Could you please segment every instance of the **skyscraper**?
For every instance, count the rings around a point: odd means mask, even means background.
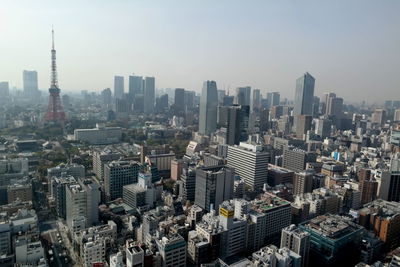
[[[137,76],[131,75],[133,76],[129,76],[129,94],[131,98],[133,98],[138,94],[143,94],[143,80],[142,76]]]
[[[57,74],[56,63],[56,51],[54,45],[54,30],[52,30],[52,39],[51,62],[51,84],[49,89],[49,93],[50,93],[47,113],[45,115],[44,120],[47,122],[58,123],[63,125],[66,119],[66,116],[64,112],[60,97],[60,90],[58,86]]]
[[[254,89],[253,92],[253,103],[252,108],[253,106],[253,111],[255,110],[257,111],[261,109],[261,96],[260,89]]]
[[[123,97],[124,93],[124,77],[122,76],[114,76],[114,97],[120,99]]]
[[[183,113],[185,110],[185,89],[181,88],[177,88],[175,89],[174,106],[176,107],[174,107],[178,114],[179,113]]]
[[[343,114],[343,98],[335,97],[330,97],[329,99],[329,103],[327,111],[327,115],[329,115],[332,119],[337,128],[341,128],[341,121]]]
[[[218,122],[219,126],[226,129],[226,144],[230,145],[237,144],[237,145],[242,141],[247,140],[247,132],[249,116],[249,106],[243,106],[235,105],[233,106],[225,106],[219,107],[219,113]]]
[[[236,91],[236,104],[240,105],[244,105],[251,106],[251,87],[249,86],[245,86],[247,87],[238,87]]]
[[[7,82],[0,82],[0,95],[3,96],[8,96],[9,94],[9,83]]]
[[[203,134],[208,135],[212,133],[216,130],[217,124],[217,109],[218,101],[217,86],[215,81],[205,81],[203,85],[202,92],[200,100],[199,125],[199,133]]]
[[[297,121],[298,115],[313,115],[314,90],[315,80],[308,72],[301,77],[296,80],[296,89],[295,94],[294,105],[293,116],[294,114],[295,126]]]
[[[23,91],[25,96],[30,97],[35,97],[38,92],[38,80],[37,71],[32,71],[24,70],[23,73]]]
[[[194,91],[189,91],[185,90],[184,93],[184,101],[186,110],[190,110],[194,108],[195,104],[195,101],[196,95]]]
[[[145,77],[144,82],[144,113],[147,114],[152,114],[154,113],[155,99],[155,78],[153,77]]]
[[[316,120],[315,129],[315,134],[319,135],[322,139],[326,139],[325,138],[330,136],[330,133],[332,124],[331,120],[327,119],[318,119]]]
[[[111,107],[112,99],[112,93],[110,88],[105,88],[107,89],[102,90],[101,95],[102,101],[104,105],[106,108],[110,108]]]
[[[211,205],[215,210],[218,210],[219,205],[224,201],[232,198],[235,172],[233,168],[227,167],[223,165],[221,166],[217,166],[200,168],[196,170],[196,179],[195,204],[208,211],[212,210],[211,209]]]
[[[324,99],[325,107],[323,111],[324,114],[327,115],[328,115],[328,111],[330,110],[330,100],[331,98],[335,98],[336,96],[336,94],[334,93],[325,93],[324,95]]]
[[[320,102],[320,98],[316,96],[314,96],[313,109],[313,116],[317,118],[319,116],[320,112],[319,113]]]
[[[269,92],[271,93],[267,93],[267,104],[268,108],[270,108],[274,106],[278,106],[280,103],[280,93],[278,92]]]
[[[163,113],[168,110],[168,94],[164,94],[159,97],[156,98],[156,111],[159,113]]]

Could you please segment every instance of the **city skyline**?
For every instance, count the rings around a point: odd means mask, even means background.
[[[50,27],[54,23],[58,37],[58,57],[60,77],[64,92],[86,90],[99,92],[106,87],[113,88],[114,75],[124,75],[127,82],[127,75],[153,76],[157,79],[156,88],[183,88],[200,92],[203,80],[215,80],[221,89],[229,89],[232,95],[237,87],[250,86],[254,89],[259,88],[264,96],[270,91],[279,91],[283,97],[294,99],[295,78],[308,71],[316,78],[315,95],[320,96],[326,92],[333,91],[349,102],[366,100],[371,102],[394,98],[400,85],[397,64],[400,55],[396,52],[400,40],[397,27],[389,27],[399,21],[395,11],[399,3],[390,0],[383,5],[369,1],[338,2],[331,4],[308,1],[301,5],[290,2],[276,4],[258,2],[252,6],[236,2],[228,5],[223,1],[215,4],[211,7],[197,3],[184,4],[173,1],[167,6],[161,3],[123,2],[108,3],[101,1],[96,10],[90,10],[89,20],[85,17],[90,8],[90,1],[73,5],[60,3],[56,6],[47,1],[42,2],[33,8],[28,1],[11,2],[7,0],[0,14],[4,21],[0,27],[7,42],[0,43],[1,57],[8,63],[0,66],[0,80],[10,82],[10,87],[22,88],[22,70],[38,70],[38,81],[40,90],[46,90],[50,84],[49,71]],[[74,15],[74,21],[55,19]],[[132,32],[141,37],[140,42],[126,32]],[[116,21],[103,19],[107,15],[121,19]],[[104,64],[97,64],[99,57],[103,58]],[[218,16],[224,12],[224,21]],[[381,93],[377,97],[376,89]]]

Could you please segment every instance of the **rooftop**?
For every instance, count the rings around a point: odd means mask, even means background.
[[[259,212],[260,213],[264,213],[272,209],[287,205],[288,207],[291,203],[270,193],[265,193],[259,197],[251,202],[251,208],[255,211]]]
[[[352,222],[350,218],[342,216],[336,215],[326,214],[328,215],[322,215],[300,225],[301,230],[307,230],[327,237],[330,239],[340,239],[345,236],[363,229],[363,227]]]

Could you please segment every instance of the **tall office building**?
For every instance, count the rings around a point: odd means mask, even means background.
[[[245,181],[246,185],[255,190],[261,190],[266,182],[267,184],[268,172],[268,165],[270,158],[270,152],[262,152],[262,147],[259,145],[253,145],[241,142],[239,146],[236,145],[232,146],[228,146],[227,165],[231,167],[235,168],[235,172]]]
[[[295,148],[288,148],[283,151],[283,163],[282,167],[283,167],[296,172],[300,172],[304,170],[307,162],[315,162],[316,160],[316,154],[311,152],[307,152],[303,150]]]
[[[124,77],[122,76],[114,76],[114,97],[120,99],[122,99],[124,95]]]
[[[155,101],[155,78],[153,77],[145,77],[144,82],[144,113],[147,114],[152,114],[154,113]]]
[[[193,91],[189,91],[185,90],[184,93],[184,102],[186,110],[190,110],[194,108],[195,107],[196,97],[196,93]]]
[[[104,184],[106,197],[108,201],[114,200],[118,198],[123,198],[123,186],[128,184],[137,183],[138,179],[139,165],[136,161],[113,161],[110,163],[105,165],[104,170]]]
[[[400,122],[400,109],[396,109],[394,113],[394,121],[396,122]]]
[[[343,111],[343,98],[335,97],[330,97],[329,99],[329,103],[327,111],[327,115],[334,116],[338,117],[339,119],[342,115]]]
[[[161,113],[163,113],[167,111],[169,106],[168,99],[168,94],[164,94],[159,97],[156,98],[156,112]]]
[[[86,193],[86,215],[86,220],[87,226],[91,226],[98,223],[99,213],[99,211],[98,206],[101,200],[100,187],[100,185],[93,179],[79,179],[78,181],[81,186],[81,187]]]
[[[340,129],[341,127],[341,122],[343,115],[343,99],[335,96],[334,97],[330,96],[328,100],[327,110],[326,115],[328,115],[332,119],[335,126]]]
[[[320,106],[320,98],[316,96],[314,96],[313,107],[313,115],[315,118],[319,116],[320,112],[319,110]]]
[[[299,139],[304,139],[304,135],[307,134],[307,131],[312,129],[311,128],[312,120],[312,116],[308,115],[300,115],[297,117],[296,132],[296,137]]]
[[[208,211],[212,209],[217,210],[219,206],[223,201],[231,199],[233,194],[233,186],[234,182],[235,170],[232,168],[221,165],[223,166],[204,167],[196,170],[196,183],[195,204]]]
[[[302,263],[301,266],[304,267],[308,266],[308,261],[310,245],[310,234],[297,228],[294,224],[282,229],[280,248],[286,247],[301,256]]]
[[[216,131],[217,123],[217,107],[218,103],[217,86],[215,81],[205,81],[203,85],[202,92],[200,100],[199,123],[199,133],[203,134],[208,135]]]
[[[278,92],[269,92],[271,93],[267,93],[267,104],[268,108],[270,108],[274,106],[278,106],[280,103],[280,93]]]
[[[328,119],[321,119],[321,118],[316,120],[315,129],[315,134],[320,136],[323,139],[327,138],[325,137],[330,137],[331,133],[331,131],[332,121]]]
[[[111,107],[112,99],[112,93],[110,88],[107,88],[103,90],[102,89],[101,96],[103,104],[106,108],[110,108]]]
[[[225,90],[219,90],[217,91],[218,95],[218,104],[219,106],[223,105],[223,100],[226,95],[226,94]]]
[[[131,110],[132,102],[131,102],[128,94],[126,93],[125,92],[122,99],[116,98],[115,101],[115,110],[117,118],[127,118]]]
[[[253,106],[252,104],[253,111],[259,111],[261,108],[261,96],[260,89],[254,89],[253,92]]]
[[[308,171],[304,171],[296,173],[295,174],[293,180],[293,194],[295,195],[299,195],[312,192],[313,188],[313,177],[315,172],[312,170],[306,170]]]
[[[240,105],[244,105],[251,106],[251,87],[249,86],[245,86],[247,87],[238,87],[236,90],[236,104]]]
[[[383,109],[375,109],[375,110],[372,115],[371,120],[372,122],[377,124],[380,125],[384,125],[382,124],[386,123],[386,111]]]
[[[391,160],[390,165],[390,169],[387,171],[382,172],[381,182],[379,196],[381,198],[388,201],[393,201],[400,202],[400,162],[399,153],[395,154]]]
[[[225,106],[229,106],[233,105],[234,101],[234,96],[226,95],[223,97],[223,101],[222,105]]]
[[[5,95],[5,97],[9,96],[9,83],[7,82],[0,82],[0,94],[3,98]]]
[[[89,180],[83,180],[78,183],[67,184],[65,190],[65,201],[66,217],[67,225],[75,231],[82,230],[98,222],[98,215],[99,213],[98,206],[100,202],[100,186],[92,180],[88,179]]]
[[[323,112],[326,116],[327,114],[328,116],[329,110],[331,110],[330,106],[331,100],[329,99],[334,98],[336,98],[336,94],[334,93],[324,93],[324,97],[323,98],[325,106]]]
[[[143,80],[142,76],[137,76],[131,75],[133,76],[129,76],[129,86],[128,90],[129,96],[133,99],[134,99],[136,95],[143,94]]]
[[[185,112],[185,89],[181,88],[176,88],[175,91],[174,103],[175,109],[178,113],[179,114],[183,114],[181,113]]]
[[[375,180],[371,174],[371,170],[369,169],[362,169],[358,172],[359,186],[359,190],[361,193],[361,204],[365,204],[370,202],[376,199],[377,197],[378,182]]]
[[[243,106],[236,105],[232,106],[223,106],[219,107],[218,118],[218,126],[225,129],[224,133],[226,133],[225,139],[225,143],[229,145],[238,144],[242,141],[247,140],[247,131],[249,119],[249,106]]]
[[[38,76],[37,71],[32,71],[24,70],[23,73],[23,91],[25,96],[32,97],[36,96],[38,92]]]
[[[196,170],[195,166],[192,166],[186,163],[185,162],[182,170],[182,174],[180,178],[182,182],[182,191],[180,195],[184,196],[185,199],[193,202],[195,200],[196,190]]]
[[[313,115],[314,90],[315,80],[308,72],[301,77],[296,80],[296,87],[294,103],[294,107],[293,114],[295,121],[295,126],[297,121],[298,115]]]

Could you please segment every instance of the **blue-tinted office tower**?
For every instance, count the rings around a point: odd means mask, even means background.
[[[154,113],[155,103],[155,78],[153,77],[145,77],[144,82],[144,113],[147,114],[152,114]]]
[[[296,124],[297,117],[300,115],[313,115],[314,90],[315,80],[308,72],[301,77],[296,80],[296,87],[294,103],[294,108],[293,112],[295,123]]]
[[[218,99],[217,86],[215,81],[205,81],[203,85],[202,92],[200,100],[199,123],[199,133],[208,135],[216,130],[217,126],[217,111]]]
[[[143,77],[141,76],[129,76],[129,94],[133,99],[135,96],[136,95],[143,94]]]

